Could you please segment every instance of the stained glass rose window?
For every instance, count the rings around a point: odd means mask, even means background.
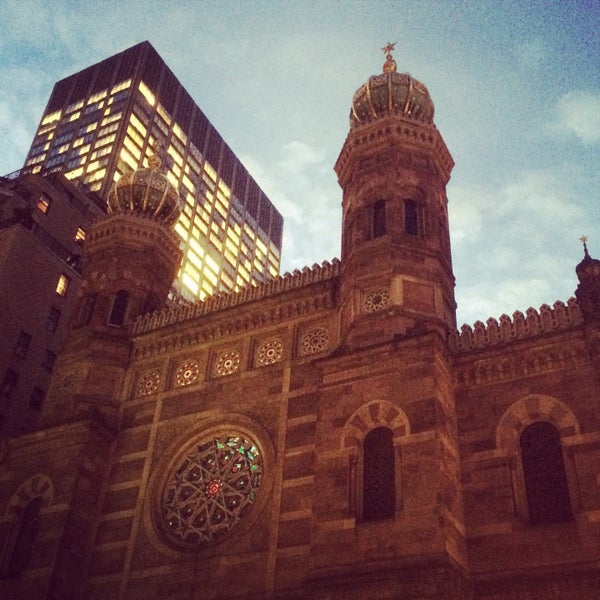
[[[178,465],[168,479],[164,489],[162,505],[162,519],[168,533],[178,541],[194,546],[213,541],[228,533],[244,516],[254,503],[260,486],[263,472],[262,457],[256,445],[246,438],[235,436],[223,437],[195,444]]]

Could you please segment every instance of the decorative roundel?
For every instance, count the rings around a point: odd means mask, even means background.
[[[243,437],[223,436],[196,444],[178,464],[167,480],[162,496],[161,516],[168,535],[178,543],[182,543],[192,548],[218,539],[238,524],[254,503],[263,476],[263,462],[260,452],[253,441]]]
[[[308,355],[324,351],[329,346],[329,330],[323,327],[316,327],[305,332],[301,338],[300,347],[300,355]]]
[[[240,353],[237,351],[230,351],[220,354],[218,357],[215,364],[214,373],[217,376],[223,376],[235,373],[240,369]]]
[[[158,371],[152,371],[143,374],[140,378],[138,382],[137,389],[137,396],[144,396],[149,395],[155,393],[158,389],[160,381],[160,376]]]
[[[390,294],[388,290],[383,288],[381,289],[373,290],[364,295],[363,305],[365,312],[375,312],[386,308],[390,303]]]
[[[198,361],[191,359],[181,364],[177,370],[176,375],[176,386],[185,386],[190,385],[198,381],[200,369]]]
[[[262,344],[258,349],[256,356],[256,364],[259,366],[265,366],[279,362],[283,356],[283,342],[279,339],[272,339]]]

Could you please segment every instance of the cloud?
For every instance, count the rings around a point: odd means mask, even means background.
[[[560,133],[575,135],[583,144],[594,144],[600,141],[600,92],[594,92],[583,90],[575,90],[562,96],[556,105],[557,117],[555,128]]]
[[[331,171],[332,158],[304,141],[293,140],[281,146],[274,157],[240,156],[243,163],[284,217],[284,233],[282,255],[282,272],[288,271],[328,260],[339,255],[341,228],[341,192]]]
[[[485,188],[460,189],[450,198],[452,228],[453,256],[457,285],[458,321],[472,323],[476,320],[484,321],[490,316],[497,317],[503,313],[511,314],[516,310],[524,311],[530,306],[538,307],[544,303],[551,304],[558,299],[565,301],[573,294],[576,284],[574,268],[579,259],[580,248],[578,238],[585,225],[596,230],[589,205],[580,198],[575,183],[581,179],[580,167],[566,165],[550,169],[527,170],[515,174],[513,178],[502,185]],[[458,206],[453,206],[456,198]]]
[[[546,45],[542,39],[538,38],[535,38],[518,44],[514,49],[513,52],[519,64],[527,69],[536,69],[543,65],[548,55],[548,51]]]

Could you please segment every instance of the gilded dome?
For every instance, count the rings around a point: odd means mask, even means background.
[[[160,170],[161,162],[156,155],[149,158],[149,167],[129,171],[123,174],[119,180],[114,183],[109,193],[108,202],[109,213],[135,213],[142,214],[170,226],[176,222],[182,210],[182,204],[177,190]]]
[[[396,63],[390,54],[395,44],[389,44],[383,49],[386,54],[386,61],[383,65],[383,74],[371,76],[368,81],[356,91],[353,98],[349,125],[353,127],[380,117],[390,115],[397,115],[427,123],[433,123],[434,107],[428,91],[424,84],[413,78],[409,74],[396,72]]]

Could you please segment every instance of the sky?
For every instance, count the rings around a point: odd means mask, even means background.
[[[335,258],[340,255],[341,193],[333,168],[348,132],[348,117],[353,93],[372,75],[380,73],[384,59],[381,49],[387,42],[397,42],[394,55],[400,72],[407,72],[427,86],[436,108],[435,121],[456,163],[448,189],[450,223],[459,325],[570,299],[577,286],[575,267],[584,255],[579,237],[586,234],[591,255],[600,258],[600,25],[600,3],[595,0],[406,0],[218,1],[186,0],[72,1],[4,0],[0,28],[0,174],[7,174],[21,168],[54,82],[144,40],[150,41],[285,218],[281,273]]]

